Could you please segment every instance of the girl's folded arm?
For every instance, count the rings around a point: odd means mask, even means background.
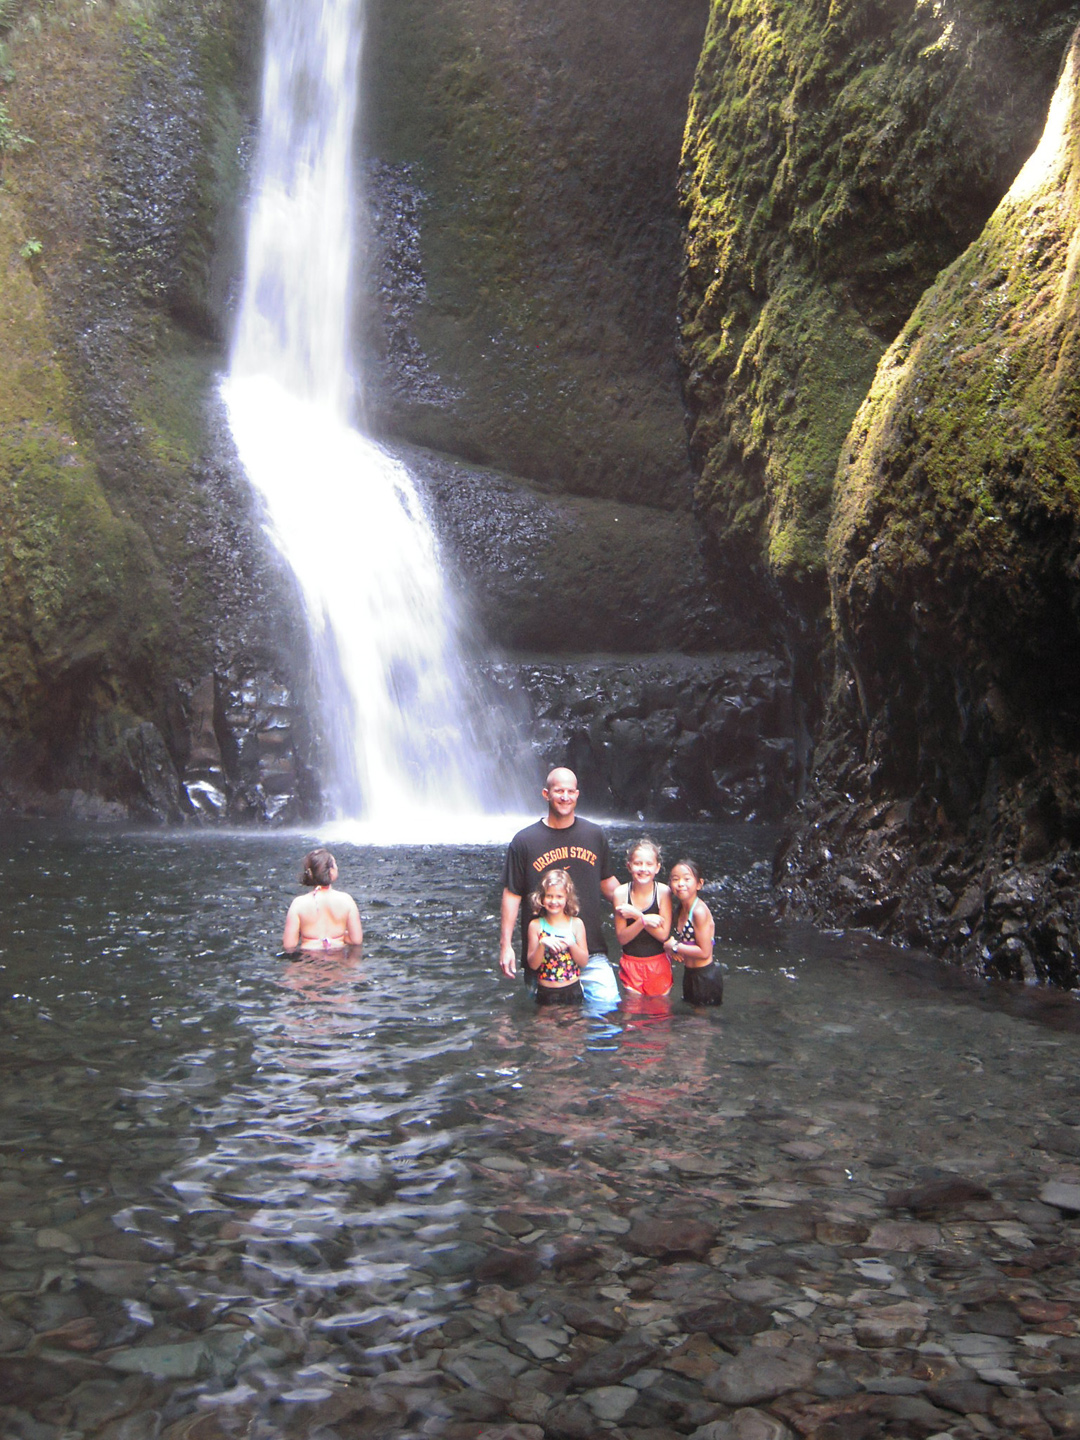
[[[664,940],[671,934],[673,919],[673,913],[671,893],[667,885],[660,888],[658,903],[660,923],[651,927],[651,932],[656,939]]]

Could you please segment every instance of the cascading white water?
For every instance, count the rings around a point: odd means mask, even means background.
[[[272,533],[302,586],[318,656],[340,811],[397,827],[444,813],[481,810],[484,765],[470,727],[451,599],[443,579],[435,538],[420,495],[407,469],[349,423],[356,387],[349,347],[350,286],[358,218],[352,194],[353,152],[363,19],[360,0],[268,0],[260,137],[240,315],[224,395],[237,448],[249,478],[266,502]]]

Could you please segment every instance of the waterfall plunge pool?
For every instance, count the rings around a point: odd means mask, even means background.
[[[994,1405],[1064,1414],[1080,1376],[1076,1217],[1046,1185],[1080,1185],[1080,1043],[1073,999],[982,987],[861,935],[825,935],[772,918],[766,884],[773,835],[757,828],[654,827],[670,856],[687,849],[705,864],[728,986],[724,1009],[696,1014],[677,1000],[625,1006],[604,1021],[536,1008],[495,966],[501,846],[336,845],[343,881],[364,912],[364,957],[278,958],[279,928],[309,836],[75,832],[28,824],[11,828],[0,844],[9,921],[0,964],[0,1432],[46,1440],[73,1433],[119,1440],[443,1435],[464,1440],[516,1423],[525,1437],[597,1432],[688,1434],[753,1402],[791,1424],[862,1415],[860,1434],[924,1434],[935,1409],[955,1422],[942,1388],[964,1383],[998,1434]],[[925,1187],[914,1211],[895,1193]],[[615,854],[632,832],[612,826]]]

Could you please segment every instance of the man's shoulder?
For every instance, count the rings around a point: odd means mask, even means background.
[[[542,819],[539,819],[518,831],[512,838],[509,844],[510,848],[527,848],[539,841],[543,841],[547,835],[551,833],[550,827],[546,826]]]
[[[605,839],[605,833],[603,827],[598,823],[576,815],[575,820],[575,838],[582,839],[590,838],[594,841],[601,841]]]

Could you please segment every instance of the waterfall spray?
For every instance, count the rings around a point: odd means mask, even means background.
[[[363,23],[362,0],[268,0],[260,135],[239,319],[224,394],[236,446],[249,479],[265,501],[271,535],[294,570],[303,592],[318,663],[336,803],[341,814],[399,826],[444,813],[482,810],[485,761],[470,722],[466,679],[458,648],[453,601],[442,576],[436,538],[409,470],[350,424],[358,383],[350,357],[349,324],[354,238],[362,228],[352,192],[354,135]]]

